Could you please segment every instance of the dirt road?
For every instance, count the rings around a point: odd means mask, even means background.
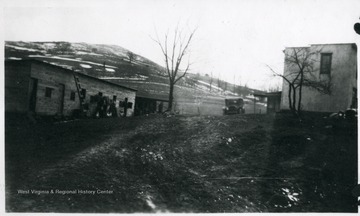
[[[286,144],[280,146],[274,145],[273,140],[289,136],[277,131],[278,124],[272,116],[254,115],[171,117],[153,115],[123,119],[93,119],[54,124],[50,123],[35,126],[18,124],[13,120],[6,120],[6,211],[15,212],[243,212],[300,211],[354,211],[353,203],[332,208],[331,203],[340,201],[323,201],[326,197],[335,198],[322,191],[327,189],[328,177],[319,177],[323,184],[315,184],[322,193],[315,192],[307,177],[308,172],[322,173],[321,165],[316,161],[311,162],[312,169],[308,169],[306,159],[311,159],[319,148],[305,144],[291,155]],[[331,181],[337,183],[342,200],[351,201],[347,193],[352,181],[340,181],[334,177]],[[296,135],[299,140],[310,138],[317,142],[323,142],[325,138],[302,129]],[[354,171],[350,170],[342,174],[351,176]],[[352,164],[353,160],[343,162]]]

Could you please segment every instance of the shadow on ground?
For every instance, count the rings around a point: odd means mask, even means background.
[[[305,113],[303,121],[300,122],[289,113],[279,113],[276,117],[274,124],[272,135],[272,143],[270,152],[269,169],[273,170],[266,175],[280,177],[280,179],[264,183],[263,188],[263,198],[270,212],[358,212],[357,198],[351,194],[357,183],[357,123],[355,120],[335,119],[326,118],[327,115],[320,113]]]

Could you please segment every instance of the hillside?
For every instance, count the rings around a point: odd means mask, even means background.
[[[89,75],[103,79],[129,87],[134,88],[138,90],[138,96],[167,99],[169,90],[168,79],[164,68],[152,61],[142,56],[136,54],[126,49],[116,45],[91,44],[83,43],[55,42],[25,42],[5,41],[5,59],[14,60],[28,59],[29,58],[43,61]],[[257,91],[246,87],[238,86],[207,76],[189,73],[186,77],[179,82],[175,90],[175,103],[182,103],[185,101],[190,103],[205,102],[218,104],[222,106],[224,97],[238,95],[245,98]]]
[[[97,77],[126,77],[130,79],[150,79],[152,82],[156,77],[162,79],[164,76],[164,71],[162,67],[151,61],[141,56],[134,54],[130,51],[116,45],[106,45],[79,43],[57,42],[8,42],[5,43],[5,55],[6,59],[18,59],[31,58],[49,62],[53,64],[73,69],[76,71],[85,73]],[[132,53],[134,59],[130,63],[128,53]]]

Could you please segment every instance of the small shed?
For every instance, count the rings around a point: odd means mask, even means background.
[[[255,97],[264,98],[266,98],[267,103],[266,101],[267,106],[266,109],[266,113],[269,114],[274,113],[280,111],[281,97],[281,91],[278,92],[260,93],[254,94]]]
[[[150,95],[149,93],[140,91],[136,96],[135,103],[136,104],[135,109],[135,116],[144,115],[144,114],[161,113],[167,110],[168,106],[168,100],[167,96],[158,94],[154,94]]]
[[[279,91],[281,92],[275,92],[267,93],[267,113],[274,113],[280,111],[281,97],[281,93],[283,92]]]

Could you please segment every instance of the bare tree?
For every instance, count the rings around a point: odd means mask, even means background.
[[[126,53],[126,54],[130,63],[131,64],[135,59],[136,61],[136,56],[133,52],[129,51]]]
[[[220,88],[221,88],[221,82],[220,75],[219,73],[217,80],[217,87]]]
[[[273,75],[281,77],[288,85],[288,94],[289,108],[295,116],[301,118],[301,106],[303,87],[307,87],[315,90],[321,93],[326,94],[331,94],[331,77],[326,80],[321,80],[317,79],[315,75],[317,70],[314,67],[314,63],[317,62],[316,57],[320,52],[319,50],[313,51],[306,47],[302,47],[298,48],[293,48],[286,52],[285,50],[285,69],[286,73],[282,74],[275,72],[271,67],[267,65],[268,68],[272,71]]]
[[[171,40],[167,32],[163,41],[159,40],[158,34],[156,39],[153,39],[160,47],[165,60],[167,76],[169,80],[169,87],[170,85],[169,94],[169,102],[168,111],[172,110],[174,87],[177,82],[186,75],[189,70],[190,66],[189,60],[186,65],[182,71],[180,68],[185,56],[188,54],[190,44],[195,33],[196,29],[192,30],[189,35],[183,35],[177,26],[174,32],[173,38]]]

